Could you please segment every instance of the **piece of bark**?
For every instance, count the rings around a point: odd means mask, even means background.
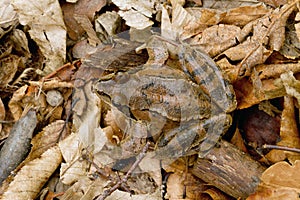
[[[221,190],[226,193],[236,198],[244,198],[248,197],[251,193],[255,192],[257,186],[260,182],[260,178],[265,169],[259,162],[255,161],[249,156],[238,149],[233,145],[225,141],[220,141],[220,145],[212,149],[203,159],[199,158],[192,169],[192,173],[201,179],[208,183],[213,185]]]
[[[35,110],[29,110],[29,112],[23,117],[18,120],[14,125],[7,139],[0,152],[0,185],[9,175],[23,160],[27,154],[30,149],[30,145],[33,133],[34,130],[37,124],[37,119]]]

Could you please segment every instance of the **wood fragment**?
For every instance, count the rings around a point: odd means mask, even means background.
[[[220,146],[214,148],[202,159],[198,159],[193,168],[192,173],[201,179],[215,186],[226,193],[236,198],[246,198],[252,193],[253,193],[260,182],[260,177],[265,169],[261,164],[253,160],[252,158],[236,148],[235,146],[225,141],[221,141]]]
[[[24,158],[27,154],[30,149],[30,144],[33,132],[37,124],[37,119],[35,110],[30,110],[24,117],[20,118],[20,120],[15,123],[6,141],[1,150],[0,155],[0,184],[5,180],[14,169],[22,162]]]

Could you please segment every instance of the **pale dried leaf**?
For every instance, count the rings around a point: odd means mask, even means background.
[[[10,37],[10,38],[13,42],[14,43],[14,47],[17,51],[22,52],[22,53],[26,58],[30,58],[31,56],[30,51],[28,45],[28,40],[25,33],[21,30],[19,29],[15,29],[14,28],[13,33]]]
[[[61,180],[64,184],[69,185],[79,180],[87,175],[86,168],[87,170],[87,163],[83,161],[80,161],[81,157],[81,152],[83,148],[80,140],[78,134],[74,133],[59,143],[59,146],[63,157],[66,163],[62,163],[60,171],[60,174]]]
[[[1,15],[0,22],[0,38],[12,29],[18,23],[17,14],[14,9],[12,5],[10,0],[1,0],[0,3],[0,17]]]
[[[223,10],[226,10],[239,7],[246,6],[250,6],[258,4],[258,1],[256,0],[248,0],[246,1],[242,0],[235,1],[237,0],[224,0],[220,1],[216,0],[213,0],[209,1],[203,1],[203,7],[208,8]]]
[[[57,146],[51,148],[41,155],[41,157],[34,160],[28,163],[23,167],[21,169],[14,178],[14,179],[9,185],[7,189],[3,195],[1,199],[5,200],[18,199],[35,199],[39,193],[43,186],[48,180],[52,174],[60,164],[62,160],[61,153]]]
[[[113,0],[111,1],[121,9],[118,13],[126,22],[127,25],[134,28],[139,29],[143,29],[153,25],[153,21],[152,21],[148,18],[151,18],[153,13],[154,13],[153,8],[154,10],[154,1],[144,0],[140,1],[136,0]]]
[[[226,15],[222,21],[222,23],[234,25],[239,26],[243,26],[250,22],[251,21],[256,20],[256,19],[261,17],[270,11],[270,9],[267,9],[265,5],[259,3],[259,4],[248,6],[243,6],[234,8],[228,11]]]
[[[271,199],[272,200],[291,199],[291,200],[295,199],[295,200],[299,199],[300,185],[300,176],[298,175],[300,168],[300,163],[298,159],[292,166],[285,162],[279,162],[275,164],[270,167],[263,173],[261,178],[261,182],[256,193],[251,195],[247,200]]]
[[[144,15],[137,11],[133,10],[128,10],[130,11],[120,11],[118,12],[121,17],[125,20],[127,25],[134,28],[139,29],[143,29],[148,27],[154,24],[153,23],[149,18],[148,18]]]
[[[31,142],[32,146],[31,150],[28,156],[24,162],[26,163],[39,157],[47,150],[51,148],[55,145],[56,145],[61,134],[63,134],[63,130],[65,123],[63,120],[58,120],[54,122],[43,128],[43,130],[36,135],[34,137]]]
[[[151,17],[152,17],[153,8],[154,4],[154,1],[144,0],[112,0],[112,2],[116,5],[122,10],[130,10],[133,8],[137,11],[146,16],[150,18]]]
[[[41,1],[37,2],[35,1],[25,2],[21,0],[13,0],[12,4],[17,12],[19,17],[19,20],[22,25],[28,25],[30,28],[29,33],[32,39],[36,42],[46,59],[45,63],[46,65],[43,72],[48,74],[64,64],[66,53],[66,28],[63,19],[60,6],[57,0],[53,0]]]
[[[74,107],[73,123],[74,123],[76,130],[84,147],[89,147],[91,152],[96,153],[93,149],[97,146],[96,142],[98,137],[98,130],[100,118],[100,110],[98,106],[99,102],[99,99],[97,95],[91,91],[92,85],[92,81],[88,81],[85,86],[80,88],[76,88],[73,95],[73,98],[79,98],[79,100]]]
[[[117,33],[118,28],[119,30],[120,22],[120,16],[114,11],[110,12],[107,12],[100,15],[95,21],[95,28],[96,32],[100,32],[102,34],[106,33],[110,36],[111,36]],[[102,28],[103,26],[103,30]]]
[[[296,98],[298,102],[299,105],[300,103],[300,81],[296,80],[296,79],[293,74],[294,73],[290,71],[280,75],[281,78],[286,91],[286,93]]]

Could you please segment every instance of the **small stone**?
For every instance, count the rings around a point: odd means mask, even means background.
[[[59,91],[55,90],[51,90],[47,92],[47,99],[46,99],[49,104],[54,107],[61,105],[63,101],[63,97],[61,93]]]

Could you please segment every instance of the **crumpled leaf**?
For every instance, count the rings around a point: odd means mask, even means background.
[[[217,55],[231,47],[237,44],[236,37],[240,32],[242,30],[238,27],[233,25],[227,25],[222,24],[218,25],[215,25],[210,27],[206,29],[202,32],[201,37],[199,41],[191,41],[198,46],[198,45],[207,53],[212,57],[216,56]]]
[[[0,88],[3,88],[7,86],[9,82],[11,82],[13,79],[18,69],[18,65],[19,65],[21,59],[17,56],[13,55],[9,55],[9,56],[4,58],[0,60]]]
[[[29,33],[32,39],[36,42],[44,56],[46,60],[45,65],[43,72],[47,74],[53,71],[57,68],[63,65],[66,55],[66,29],[59,4],[57,0],[35,1],[31,1],[13,0],[12,4],[18,14],[20,23],[23,25],[28,25],[30,28]]]
[[[210,25],[214,25],[221,21],[221,19],[227,14],[216,10],[205,9],[193,8],[184,8],[179,4],[174,4],[172,12],[172,21],[171,21],[165,6],[162,7],[162,21],[161,19],[162,35],[164,37],[173,40],[178,40],[176,39],[184,40],[193,36],[201,32]]]
[[[277,9],[272,12],[267,14],[263,17],[249,23],[242,29],[241,34],[236,37],[242,43],[225,51],[224,54],[232,60],[241,60],[238,66],[239,68],[239,78],[250,75],[254,66],[260,64],[264,63],[274,50],[279,51],[282,46],[284,42],[285,36],[285,27],[286,21],[291,13],[294,9],[296,3],[291,3],[293,4],[288,4],[279,9]],[[249,37],[245,37],[252,32],[253,35]]]
[[[222,23],[239,26],[243,26],[252,21],[264,15],[268,12],[269,12],[269,9],[266,8],[266,6],[260,3],[257,4],[249,6],[242,6],[238,7],[228,10],[226,15],[222,21]]]
[[[66,163],[62,163],[61,165],[60,174],[61,180],[64,184],[68,185],[72,184],[76,182],[82,178],[86,177],[87,173],[86,171],[87,167],[87,163],[84,161],[80,162],[79,160],[81,157],[81,152],[83,148],[79,138],[78,134],[74,133],[59,143],[59,147],[63,157]]]
[[[293,72],[290,71],[286,73],[280,75],[281,78],[286,91],[286,93],[296,98],[299,104],[300,102],[300,81],[296,80],[297,79],[293,76]]]
[[[9,0],[1,0],[0,5],[0,17],[1,15],[0,22],[0,39],[1,39],[3,35],[4,35],[12,29],[18,23],[17,14],[11,4],[11,1]]]
[[[127,25],[134,28],[139,29],[143,29],[148,27],[152,25],[154,22],[148,19],[152,17],[154,6],[154,1],[144,0],[141,1],[137,0],[112,0],[113,3],[118,6],[121,10],[118,12],[121,17],[125,20]]]
[[[284,108],[281,116],[280,131],[280,136],[281,140],[276,145],[294,148],[300,148],[300,141],[299,134],[295,117],[295,112],[294,107],[293,98],[289,96],[285,96],[284,99]],[[287,158],[292,163],[300,159],[300,157],[299,153],[292,152],[273,149],[266,156],[267,159],[274,163],[277,162],[285,160]]]
[[[18,171],[17,175],[14,178],[12,182],[11,182],[1,198],[2,200],[21,199],[35,199],[44,185],[62,161],[61,153],[58,147],[56,146],[49,149],[45,152],[38,158],[28,163]]]
[[[25,158],[24,163],[26,163],[39,157],[47,150],[56,145],[60,136],[61,135],[62,135],[65,130],[63,130],[65,123],[63,120],[58,120],[54,122],[43,128],[43,130],[33,137],[32,142],[31,140],[32,147],[30,152],[26,159]]]
[[[74,14],[74,17],[78,24],[84,29],[88,36],[88,40],[91,45],[95,47],[99,44],[101,43],[101,42],[97,36],[95,30],[94,32],[93,25],[92,26],[91,22],[86,15],[82,15]]]
[[[285,162],[279,162],[275,164],[270,167],[262,174],[261,181],[260,185],[258,187],[257,192],[249,196],[246,200],[258,200],[262,199],[275,200],[287,199],[292,200],[298,200],[300,191],[300,178],[299,174],[300,166],[300,162],[298,159],[292,166]]]

